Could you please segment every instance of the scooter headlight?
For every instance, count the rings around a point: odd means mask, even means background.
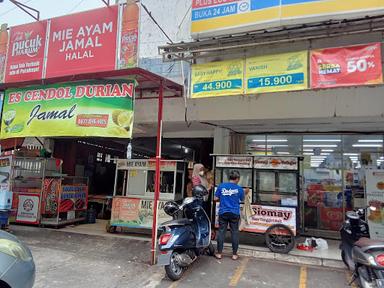
[[[371,264],[369,265],[376,266],[377,264],[374,257],[373,256],[369,256],[368,258],[368,262]]]

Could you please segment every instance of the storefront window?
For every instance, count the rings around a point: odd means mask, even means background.
[[[266,155],[266,146],[267,140],[266,135],[256,135],[252,136],[247,136],[246,139],[246,151],[248,154],[257,155]]]
[[[303,200],[304,222],[304,227],[309,228],[332,231],[338,231],[342,223],[346,211],[366,206],[364,174],[364,169],[384,169],[384,155],[383,151],[384,139],[383,135],[337,135],[327,134],[325,135],[259,135],[247,137],[247,152],[256,155],[304,155],[304,161],[302,167]],[[295,178],[285,174],[277,175],[272,172],[261,172],[255,176],[258,188],[261,192],[253,198],[259,203],[274,205],[284,200],[288,202],[294,189]],[[288,200],[283,199],[288,196]]]
[[[301,152],[302,141],[302,137],[297,135],[273,135],[271,136],[267,136],[266,146],[267,154],[268,155],[277,155],[281,156],[288,155],[299,155]]]
[[[343,137],[343,150],[344,170],[343,177],[344,175],[345,203],[346,209],[351,209],[362,208],[367,205],[364,192],[365,188],[364,173],[365,169],[383,169],[384,156],[383,158],[383,139],[382,135],[347,135]]]
[[[335,135],[305,135],[303,138],[303,155],[305,156],[304,167],[304,221],[307,228],[338,231],[343,220],[343,196],[342,173],[343,160],[342,153],[342,140],[341,136]]]

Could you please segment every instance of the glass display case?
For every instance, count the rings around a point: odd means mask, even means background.
[[[253,198],[255,203],[266,205],[286,206],[295,207],[298,205],[298,177],[297,173],[293,172],[271,171],[255,171],[256,189]]]
[[[129,160],[121,159],[117,161],[117,166],[115,180],[114,195],[112,205],[112,212],[110,224],[113,227],[143,228],[150,229],[152,224],[155,186],[155,161],[146,159],[140,160]],[[177,201],[182,199],[183,192],[185,185],[185,176],[187,165],[185,161],[161,160],[160,179],[159,222],[167,221],[170,217],[164,213],[162,207],[168,201],[172,200]]]

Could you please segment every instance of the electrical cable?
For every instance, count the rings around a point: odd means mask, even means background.
[[[19,8],[16,6],[8,10],[1,14],[0,13],[0,17],[5,15],[9,13],[10,12],[11,12],[15,10]],[[25,5],[30,2],[34,0],[27,0],[27,1],[23,3],[21,3]]]
[[[167,34],[157,21],[155,19],[152,14],[148,9],[142,2],[141,5],[152,20],[157,26],[165,36],[168,40],[169,41],[173,44],[174,42],[172,40]]]
[[[83,1],[84,3],[84,0],[80,0],[70,11],[69,10],[67,14],[69,14],[75,10],[76,8],[82,4]]]

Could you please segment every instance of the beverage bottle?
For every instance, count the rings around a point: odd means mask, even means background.
[[[132,159],[132,146],[130,142],[127,147],[127,159]]]
[[[8,37],[7,24],[2,24],[0,30],[0,82],[1,84],[4,80],[5,68],[5,62],[7,49]]]
[[[138,50],[139,26],[139,22],[140,10],[139,5],[135,3],[135,0],[129,0],[124,8],[122,20],[121,38],[120,67],[120,69],[132,68],[137,66],[138,54],[137,56]]]

